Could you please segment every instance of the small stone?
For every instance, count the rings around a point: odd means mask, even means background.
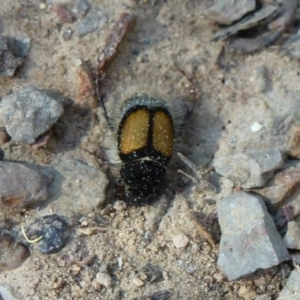
[[[251,126],[251,130],[252,132],[256,132],[260,131],[263,127],[263,126],[262,124],[258,122],[254,122]]]
[[[67,41],[71,39],[73,34],[73,30],[71,28],[67,28],[67,29],[62,31],[62,36],[64,41]]]
[[[241,0],[237,1],[225,0],[217,0],[213,6],[208,9],[205,13],[205,14],[208,18],[221,24],[228,25],[229,25],[243,17],[246,14],[252,11],[256,8],[256,2],[253,0]]]
[[[44,2],[40,3],[40,8],[41,10],[45,10],[47,7],[46,3],[42,3]]]
[[[186,235],[182,234],[177,234],[177,235],[173,237],[173,242],[174,246],[178,249],[180,248],[184,248],[188,245],[189,241],[189,239]]]
[[[213,275],[214,279],[218,282],[220,282],[224,281],[224,276],[220,273],[216,273]]]
[[[280,291],[279,296],[277,299],[278,300],[299,300],[300,298],[300,287],[299,289],[300,283],[300,271],[297,267],[295,270],[293,270],[288,279],[285,286],[281,292]]]
[[[295,249],[300,250],[300,239],[299,241],[300,233],[300,224],[294,221],[290,221],[288,224],[288,229],[283,239],[287,248],[291,249]]]
[[[272,178],[275,171],[282,167],[283,163],[283,159],[282,155],[280,151],[276,149],[272,150],[266,150],[260,151],[250,152],[243,154],[238,154],[233,156],[216,158],[214,162],[214,166],[217,172],[221,175],[233,181],[236,186],[244,188],[250,188],[261,187],[265,186],[269,179]]]
[[[74,12],[75,14],[82,17],[83,16],[86,14],[90,7],[88,3],[84,0],[76,0],[76,2]]]
[[[140,287],[144,285],[144,283],[139,277],[135,277],[133,280],[133,282],[136,286]]]
[[[96,276],[96,280],[102,285],[107,288],[109,288],[110,287],[112,283],[112,279],[111,276],[105,273],[99,272]]]
[[[88,12],[83,20],[79,22],[77,30],[77,33],[80,38],[104,26],[104,25],[107,21],[107,18],[102,9],[98,8],[94,8]]]
[[[38,243],[38,249],[41,253],[46,254],[53,254],[58,252],[65,246],[67,239],[68,234],[67,230],[68,224],[63,218],[56,214],[48,215],[35,220],[28,228],[26,232],[28,239],[33,240],[39,237],[43,237]]]
[[[250,300],[254,299],[255,295],[256,297],[256,292],[249,288],[245,286],[241,286],[238,291],[238,295],[245,300]]]
[[[295,125],[290,131],[287,143],[287,154],[295,158],[300,159],[300,127],[299,125]]]
[[[63,108],[61,104],[51,97],[47,93],[31,87],[30,87],[2,98],[2,102],[0,104],[0,112],[4,119],[6,130],[13,140],[30,144],[34,142],[36,138],[51,128],[63,113]]]
[[[120,200],[116,201],[115,201],[113,205],[113,209],[115,209],[117,211],[125,211],[127,209],[127,205],[126,202],[122,201],[118,201]]]
[[[286,200],[298,191],[300,187],[300,168],[288,168],[276,174],[269,185],[262,189],[256,189],[252,191],[266,198],[269,202],[278,207]]]
[[[222,233],[220,245],[220,252],[218,260],[218,265],[229,280],[235,280],[253,273],[259,269],[266,269],[275,266],[284,261],[290,259],[287,249],[276,227],[272,218],[269,214],[263,201],[260,197],[251,195],[244,192],[240,192],[221,200],[218,209],[218,217]]]
[[[78,68],[76,74],[77,72],[77,91],[76,96],[75,103],[81,106],[89,108],[95,108],[98,104],[95,94],[95,86],[90,66],[87,62],[83,62]]]
[[[53,10],[57,15],[58,19],[60,23],[73,23],[74,19],[74,17],[69,10],[68,10],[63,6],[61,4],[57,4],[53,6]]]
[[[0,203],[7,207],[26,207],[26,206],[39,203],[48,199],[48,190],[45,178],[36,171],[31,169],[20,163],[16,163],[3,161],[0,161]]]
[[[0,76],[9,77],[13,76],[17,68],[23,64],[24,59],[27,55],[29,51],[30,45],[30,38],[14,37],[6,37],[0,36]]]

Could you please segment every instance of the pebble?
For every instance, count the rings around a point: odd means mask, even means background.
[[[287,248],[291,249],[295,249],[300,250],[300,239],[299,241],[300,233],[300,224],[295,221],[290,221],[288,224],[288,228],[286,233],[283,239]]]
[[[98,282],[99,283],[105,287],[108,288],[112,285],[112,280],[111,276],[105,273],[99,272],[98,272],[96,276],[96,279]]]
[[[263,127],[263,126],[262,124],[258,122],[254,122],[251,126],[251,130],[252,132],[256,132],[260,131]]]
[[[107,17],[101,8],[96,7],[92,9],[88,12],[83,20],[79,22],[77,30],[77,33],[80,38],[104,26],[104,25],[107,21]]]
[[[259,269],[266,269],[275,266],[284,261],[289,260],[289,254],[281,237],[277,230],[273,220],[269,214],[263,201],[260,197],[248,194],[244,192],[240,192],[226,198],[222,199],[218,207],[218,212],[219,222],[222,233],[220,245],[220,252],[218,262],[219,267],[229,280],[235,280],[253,273]]]
[[[43,254],[53,254],[59,252],[66,244],[68,236],[67,228],[68,224],[63,218],[56,214],[51,215],[47,215],[35,220],[28,228],[26,232],[28,239],[33,240],[41,236],[43,237],[38,243],[38,250]]]
[[[14,237],[11,235],[6,233],[0,232],[0,271],[5,271],[14,269],[19,268],[30,255],[30,252],[28,248],[22,243],[16,242]]]
[[[300,187],[300,168],[288,168],[276,174],[269,185],[262,189],[256,189],[252,191],[259,194],[266,198],[270,203],[278,207],[290,197],[298,191]]]
[[[19,163],[0,161],[0,198],[1,204],[7,207],[19,207],[17,208],[25,207],[29,205],[36,204],[44,201],[48,199],[48,190],[45,178],[33,169],[29,168],[23,164]]]
[[[245,286],[241,286],[238,291],[238,295],[245,300],[251,300],[255,298],[256,294],[256,292],[252,290],[252,289]]]
[[[76,0],[75,8],[74,8],[73,12],[77,15],[82,17],[83,16],[86,14],[90,7],[88,3],[84,0]]]
[[[6,130],[13,140],[30,144],[34,142],[36,138],[48,130],[53,126],[63,113],[63,106],[51,96],[45,92],[32,87],[29,87],[18,92],[9,95],[2,98],[2,102],[0,104],[0,112],[4,119]]]
[[[299,289],[300,283],[300,271],[297,267],[295,270],[293,270],[288,279],[285,286],[281,292],[280,291],[279,296],[277,299],[278,300],[299,300],[300,298],[300,287]]]
[[[19,293],[19,292],[9,285],[5,284],[6,285],[0,285],[0,299],[3,300],[21,300],[25,298]]]
[[[189,241],[189,238],[185,235],[180,233],[180,234],[175,235],[173,238],[173,242],[174,246],[178,249],[180,248],[184,248],[188,245]]]
[[[115,201],[113,205],[113,209],[115,209],[117,211],[125,211],[127,208],[127,206],[126,202],[118,200],[116,201]]]
[[[59,201],[53,201],[52,206],[58,211],[66,211],[66,213],[71,215],[75,213],[84,214],[89,214],[92,210],[105,203],[105,190],[108,183],[108,180],[105,173],[98,168],[92,167],[74,159],[67,159],[60,162],[55,169],[49,168],[41,170],[52,182],[49,188],[50,201],[53,200],[59,199]]]
[[[275,171],[281,168],[283,164],[283,158],[281,152],[276,149],[271,150],[266,150],[244,153],[246,154],[238,154],[233,156],[223,157],[216,158],[214,162],[214,166],[217,173],[233,181],[236,186],[244,188],[264,187],[269,180],[273,177]]]
[[[23,64],[25,58],[28,54],[30,47],[30,39],[25,37],[8,37],[0,36],[0,76],[9,77],[13,76],[17,68]]]
[[[53,10],[56,14],[59,22],[62,23],[73,23],[74,19],[74,17],[70,11],[63,6],[59,4],[55,4],[52,8]]]
[[[241,0],[237,1],[225,0],[217,0],[213,6],[208,9],[205,13],[205,14],[208,18],[221,24],[228,25],[232,24],[233,22],[238,20],[246,14],[252,11],[256,8],[256,4],[254,0]]]
[[[88,63],[86,62],[82,62],[77,69],[77,90],[76,94],[75,103],[81,106],[88,108],[93,108],[97,107],[98,103],[97,99],[96,99],[94,91],[95,91],[95,84],[92,75],[91,69]]]
[[[292,34],[285,43],[283,47],[283,50],[287,52],[286,53],[296,59],[299,59],[300,57],[300,32],[295,33],[297,34]]]
[[[135,277],[133,280],[133,282],[136,286],[140,287],[144,285],[144,283],[139,277]]]
[[[300,127],[299,125],[295,125],[290,131],[288,135],[287,148],[287,154],[295,158],[300,159]]]

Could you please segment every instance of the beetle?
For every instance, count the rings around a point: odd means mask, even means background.
[[[109,151],[107,151],[109,161],[113,168],[113,173],[118,179],[119,186],[124,188],[124,193],[123,200],[129,204],[138,205],[143,205],[150,204],[157,199],[162,189],[169,164],[172,159],[174,151],[177,147],[178,141],[185,123],[184,120],[183,110],[178,104],[176,100],[171,102],[171,104],[157,96],[153,96],[149,93],[145,92],[137,92],[121,101],[121,106],[115,103],[111,109],[112,110],[110,116],[102,98],[99,99],[106,119],[113,134],[110,142]]]

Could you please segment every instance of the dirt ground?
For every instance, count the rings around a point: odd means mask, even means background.
[[[184,70],[199,89],[193,115],[187,126],[181,150],[200,170],[205,169],[215,156],[276,147],[283,147],[288,126],[291,122],[290,113],[293,109],[293,121],[300,113],[296,109],[299,77],[298,63],[281,53],[277,45],[252,55],[225,54],[225,68],[217,68],[216,63],[223,44],[211,42],[214,26],[201,14],[213,1],[179,0],[168,1],[100,0],[88,0],[91,8],[100,7],[106,13],[107,21],[103,27],[81,38],[75,33],[80,18],[71,24],[61,24],[51,6],[41,9],[39,0],[3,0],[0,7],[0,33],[9,36],[26,36],[31,38],[31,49],[25,62],[14,78],[0,79],[0,95],[4,96],[27,85],[59,91],[74,102],[77,90],[77,70],[80,61],[90,61],[95,68],[97,59],[97,50],[103,47],[106,35],[120,14],[125,11],[136,15],[136,21],[119,47],[117,55],[109,65],[101,90],[106,96],[105,101],[121,98],[132,90],[140,89],[165,95],[166,100],[177,98],[184,102],[190,100],[189,81],[178,69]],[[67,245],[58,254],[42,255],[33,246],[31,256],[20,268],[0,273],[0,284],[8,284],[20,292],[25,299],[165,299],[162,294],[155,297],[155,292],[170,291],[172,299],[255,299],[257,295],[269,294],[274,300],[282,288],[292,268],[287,264],[261,271],[249,278],[229,283],[217,268],[218,244],[212,246],[200,235],[190,214],[214,217],[218,200],[232,193],[232,185],[214,175],[211,184],[190,184],[178,187],[174,199],[167,205],[162,200],[150,207],[133,207],[103,215],[100,208],[87,213],[74,212],[63,206],[48,206],[43,210],[67,216],[73,233]],[[107,171],[101,160],[83,150],[83,145],[97,145],[100,153],[104,152],[104,138],[109,129],[103,117],[101,109],[84,109],[74,105],[68,105],[59,123],[60,137],[49,150],[32,151],[28,146],[12,142],[3,146],[7,160],[24,161],[40,165],[55,166],[59,161],[74,158]],[[21,225],[28,224],[41,212],[35,210],[9,211],[1,210],[0,219],[13,219],[14,229],[20,231]],[[112,277],[112,284],[109,288],[101,287],[95,277],[101,270]],[[264,66],[268,71],[268,82],[272,87],[267,94],[262,92],[260,70]],[[177,234],[184,234],[189,240],[187,247],[177,249],[172,242]],[[104,226],[110,230],[89,235],[81,234],[82,227]],[[159,270],[160,275],[153,283],[145,268],[149,264]],[[251,132],[250,127],[255,122],[261,122],[265,128],[259,132]],[[70,40],[64,40],[61,33],[70,28],[75,31]],[[70,10],[75,4],[71,1],[64,1]]]

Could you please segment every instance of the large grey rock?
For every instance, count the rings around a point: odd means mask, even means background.
[[[251,152],[243,154],[239,154],[232,156],[224,157],[220,157],[214,160],[214,166],[217,172],[221,175],[233,181],[235,185],[239,186],[243,188],[250,188],[261,187],[265,186],[269,179],[273,177],[274,172],[278,169],[282,167],[283,163],[282,155],[280,151],[276,149],[272,150],[268,150]]]
[[[285,286],[282,291],[281,291],[277,300],[300,300],[300,270],[298,269],[294,269],[296,270],[293,270],[288,279]]]
[[[26,207],[27,205],[39,203],[48,199],[48,192],[46,182],[44,177],[34,170],[31,169],[20,163],[0,161],[0,203],[7,207]]]
[[[65,211],[70,214],[78,213],[82,214],[91,212],[91,211],[104,203],[105,199],[105,190],[108,183],[106,175],[99,169],[85,164],[75,159],[69,159],[67,160],[63,160],[60,164],[56,166],[56,171],[49,172],[46,176],[52,177],[53,181],[49,189],[50,197],[50,201],[58,200],[52,203],[53,208],[58,212],[61,211]]]
[[[219,223],[221,228],[222,234],[220,245],[220,252],[218,262],[218,267],[222,270],[229,280],[234,280],[250,274],[259,269],[267,269],[289,259],[289,254],[280,235],[277,230],[273,220],[267,211],[266,207],[263,200],[257,196],[250,195],[244,192],[240,192],[224,199],[222,199],[218,207],[218,211]]]
[[[13,140],[30,144],[34,142],[36,138],[51,128],[63,113],[63,106],[47,92],[39,90],[33,87],[29,87],[16,93],[11,94],[2,98],[0,105],[0,113],[4,120],[7,132],[11,136]]]
[[[218,0],[215,4],[206,11],[205,14],[208,18],[221,24],[228,25],[229,25],[235,21],[240,19],[242,17],[247,13],[252,11],[256,8],[256,4],[254,0]]]

